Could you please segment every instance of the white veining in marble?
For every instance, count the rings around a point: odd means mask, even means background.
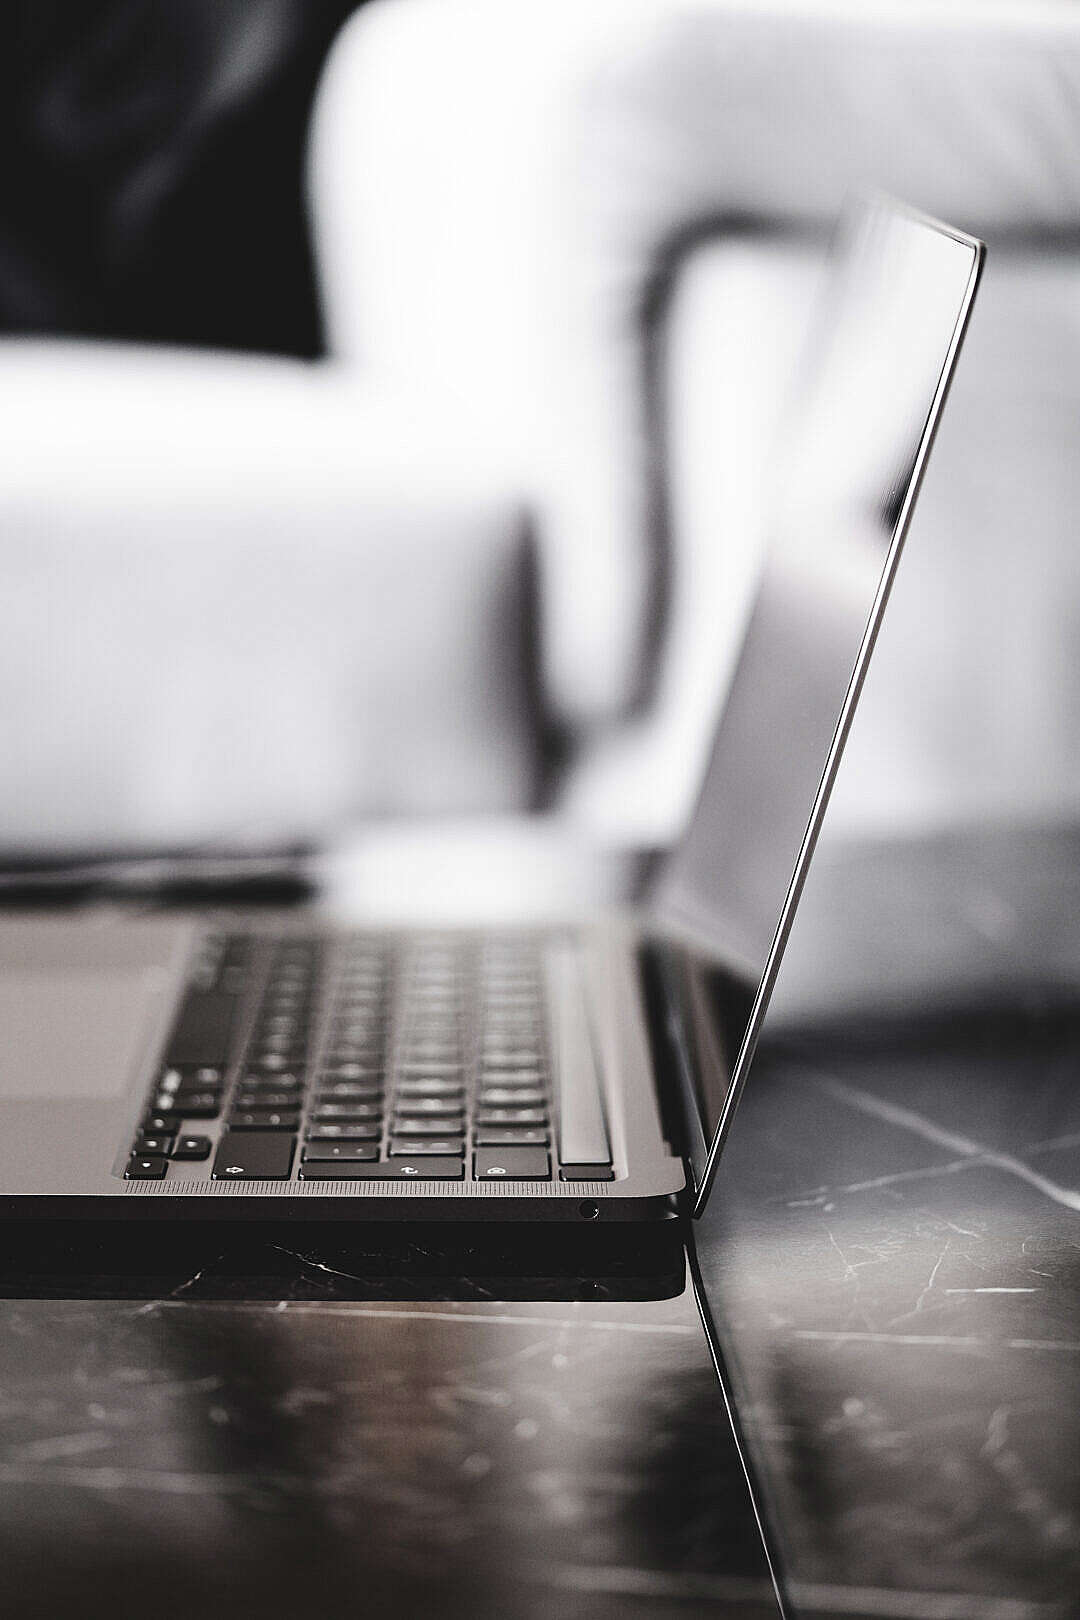
[[[1013,1155],[999,1152],[938,1124],[924,1115],[895,1103],[891,1103],[860,1088],[851,1086],[830,1076],[815,1074],[813,1082],[820,1090],[863,1113],[913,1133],[960,1156],[961,1163],[977,1162],[1000,1170],[1027,1183],[1052,1201],[1074,1212],[1080,1213],[1080,1191],[1062,1186],[1037,1172]]]

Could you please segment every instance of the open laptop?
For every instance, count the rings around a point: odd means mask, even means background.
[[[843,226],[790,424],[772,532],[693,823],[636,914],[578,930],[337,931],[311,912],[270,918],[240,911],[135,918],[118,906],[61,919],[7,916],[0,923],[0,1213],[9,1218],[75,1218],[642,1221],[703,1209],[764,1016],[975,294],[984,249],[972,238],[883,202],[854,209]]]

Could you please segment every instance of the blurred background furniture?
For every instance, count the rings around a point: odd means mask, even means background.
[[[837,808],[853,830],[1068,817],[1080,798],[1080,732],[1074,723],[1078,585],[1071,532],[1080,356],[1075,297],[1080,216],[1080,18],[1065,4],[776,9],[699,0],[500,6],[492,0],[371,0],[336,36],[313,105],[307,176],[325,355],[311,359],[13,337],[0,342],[0,574],[4,584],[0,742],[8,767],[0,843],[13,848],[319,834],[350,818],[551,808],[588,836],[619,844],[669,842],[689,812],[761,543],[779,407],[798,352],[830,225],[851,186],[876,185],[989,238],[992,264],[897,590],[897,605],[852,745],[861,761]],[[238,59],[264,42],[282,7],[255,3]]]
[[[352,815],[519,806],[537,792],[522,499],[500,468],[456,448],[447,422],[427,437],[421,408],[322,354],[302,178],[306,124],[318,69],[348,1],[193,0],[179,8],[144,0],[107,0],[88,9],[57,0],[44,7],[15,5],[0,22],[9,92],[3,126],[21,161],[20,186],[3,190],[0,293],[10,335],[0,342],[0,573],[2,598],[0,738],[7,790],[0,805],[0,847],[15,851],[272,842],[317,838]]]

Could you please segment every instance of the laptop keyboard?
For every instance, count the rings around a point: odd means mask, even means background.
[[[535,936],[354,935],[332,937],[214,935],[203,940],[127,1165],[127,1178],[145,1180],[210,1178],[221,1181],[574,1181],[614,1179],[609,1152],[590,1164],[560,1162],[553,1124],[553,1081],[542,944]]]

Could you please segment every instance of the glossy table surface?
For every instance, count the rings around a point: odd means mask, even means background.
[[[9,1277],[11,1287],[157,1298],[8,1299],[0,1304],[0,1536],[5,1613],[43,1615],[141,1611],[151,1595],[155,1614],[552,1616],[729,1614],[756,1620],[776,1613],[741,1468],[676,1239],[643,1280],[593,1254],[582,1277],[553,1277],[546,1259],[529,1279],[518,1260],[450,1250],[417,1232],[388,1275],[384,1240],[373,1255],[347,1239],[277,1233],[267,1240],[194,1240],[184,1268],[166,1244],[167,1276],[149,1253],[120,1275],[105,1239],[98,1250],[104,1270],[82,1282],[53,1250],[49,1278]],[[639,1292],[672,1294],[647,1301],[609,1297]]]
[[[193,1615],[768,1616],[777,1613],[755,1518],[684,1256],[680,1226],[627,1246],[592,1230],[561,1243],[403,1232],[398,1239],[280,1230],[237,1236],[111,1238],[91,1228],[34,1239],[6,1232],[0,1308],[0,1613]],[[771,1551],[787,1584],[790,1613],[1001,1620],[1069,1616],[1080,1608],[1080,837],[1059,834],[971,839],[822,860],[792,939],[789,981],[765,1040],[693,1254]]]
[[[848,1612],[1005,1619],[1080,1614],[1080,838],[1062,834],[990,834],[825,860],[812,875],[791,943],[785,1013],[764,1042],[722,1166],[718,1192],[697,1235],[701,1268],[756,1477],[794,1593],[842,1587]]]

